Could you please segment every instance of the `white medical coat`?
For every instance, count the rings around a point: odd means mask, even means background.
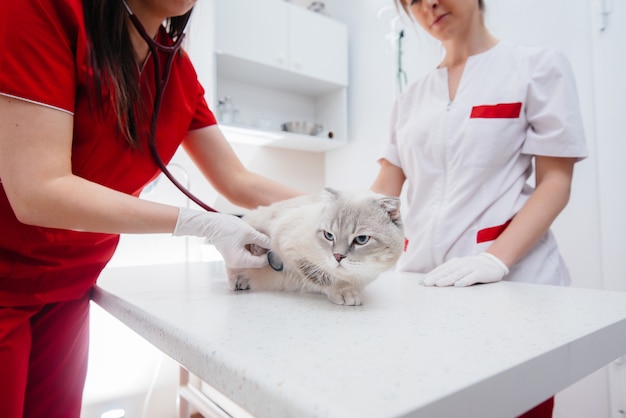
[[[584,158],[587,153],[575,82],[569,63],[562,53],[552,49],[528,47],[501,41],[491,49],[468,59],[454,100],[449,99],[447,68],[438,68],[413,84],[396,100],[391,117],[391,134],[383,149],[382,157],[402,169],[407,179],[405,186],[407,207],[403,212],[407,242],[406,249],[398,263],[398,270],[425,273],[453,257],[475,255],[486,249],[527,200],[534,188],[526,182],[533,172],[533,155]],[[553,234],[549,231],[511,270],[506,280],[566,285],[570,282],[569,273],[560,255]]]

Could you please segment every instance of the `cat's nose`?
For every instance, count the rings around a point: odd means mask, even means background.
[[[333,254],[337,262],[341,262],[341,260],[343,260],[346,256],[342,254],[336,253]]]

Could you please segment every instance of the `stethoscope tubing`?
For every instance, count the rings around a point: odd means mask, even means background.
[[[180,50],[185,33],[180,34],[174,44],[170,46],[163,45],[157,42],[148,35],[140,21],[139,21],[124,0],[124,4],[129,14],[130,19],[140,35],[146,42],[154,61],[155,87],[155,95],[150,124],[149,141],[148,141],[151,154],[155,163],[166,176],[179,190],[200,207],[210,212],[218,212],[216,210],[204,202],[193,194],[178,181],[171,173],[161,158],[159,154],[156,142],[156,134],[158,119],[160,113],[164,92],[170,77],[171,69],[176,53]],[[161,74],[161,61],[158,54],[160,51],[168,55],[163,70],[163,77]]]
[[[171,182],[183,193],[190,199],[204,209],[210,212],[218,212],[216,210],[202,201],[194,195],[177,180],[166,167],[159,154],[156,143],[156,129],[164,92],[169,78],[173,61],[182,44],[184,33],[180,35],[172,46],[166,46],[158,43],[151,38],[146,32],[143,26],[132,12],[124,0],[124,4],[129,14],[131,21],[147,44],[154,61],[155,83],[156,91],[150,125],[149,141],[150,151],[155,162]],[[267,256],[268,262],[271,268],[279,272],[283,270],[283,262],[272,251],[268,251]],[[167,53],[167,60],[164,66],[163,77],[161,77],[160,60],[158,53],[160,51]]]

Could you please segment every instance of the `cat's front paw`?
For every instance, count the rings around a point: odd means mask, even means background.
[[[329,300],[334,303],[339,305],[343,305],[356,306],[361,305],[361,291],[349,283],[345,282],[339,282],[332,285],[327,293]]]
[[[227,273],[228,277],[229,286],[231,290],[237,291],[246,290],[250,289],[250,281],[249,277],[245,273],[245,269],[229,269]]]

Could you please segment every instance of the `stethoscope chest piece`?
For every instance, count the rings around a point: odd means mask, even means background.
[[[282,271],[284,266],[282,261],[276,254],[271,251],[267,252],[267,257],[269,265],[272,269],[279,272]]]

